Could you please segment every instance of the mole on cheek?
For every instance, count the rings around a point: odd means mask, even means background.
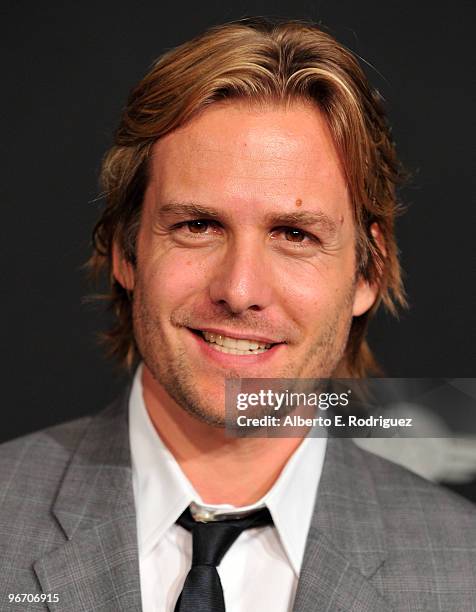
[[[344,216],[345,215],[341,214],[340,219],[340,224],[342,225],[344,221]]]
[[[298,198],[295,203],[296,207],[300,207],[302,204],[302,199]]]

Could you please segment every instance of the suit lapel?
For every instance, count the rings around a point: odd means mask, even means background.
[[[329,439],[325,461],[318,491],[315,510],[309,532],[294,605],[294,612],[328,611],[337,612],[385,612],[392,609],[369,580],[384,562],[386,554],[383,525],[376,493],[362,454],[349,439]]]
[[[51,601],[48,605],[52,611],[70,609],[79,612],[98,610],[130,611],[141,610],[138,553],[127,418],[128,392],[121,400],[93,418],[67,470],[52,511],[65,533],[67,542],[35,562],[34,569],[45,594],[58,594],[58,602]]]

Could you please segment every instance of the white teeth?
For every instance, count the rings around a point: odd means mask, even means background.
[[[254,340],[238,339],[204,331],[202,332],[204,337],[207,342],[214,344],[214,348],[222,352],[239,355],[254,354],[259,354],[271,347],[271,344],[263,343]]]
[[[266,351],[267,349],[243,350],[238,349],[234,348],[230,348],[219,345],[215,343],[211,343],[214,349],[220,352],[236,355],[249,355],[260,354]]]

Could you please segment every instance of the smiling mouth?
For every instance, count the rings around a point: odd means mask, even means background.
[[[240,339],[209,332],[199,330],[191,329],[192,332],[199,336],[215,350],[224,353],[235,355],[257,355],[265,352],[277,343],[264,343],[256,340]]]

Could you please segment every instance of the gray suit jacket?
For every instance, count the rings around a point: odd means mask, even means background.
[[[139,568],[127,422],[127,395],[96,416],[84,418],[0,445],[0,611],[51,610],[65,612],[141,611]],[[294,605],[295,612],[357,612],[416,611],[474,612],[476,608],[476,511],[473,505],[397,466],[357,448],[350,440],[330,440],[327,452]],[[9,603],[9,594],[24,594],[49,596],[50,602]]]

